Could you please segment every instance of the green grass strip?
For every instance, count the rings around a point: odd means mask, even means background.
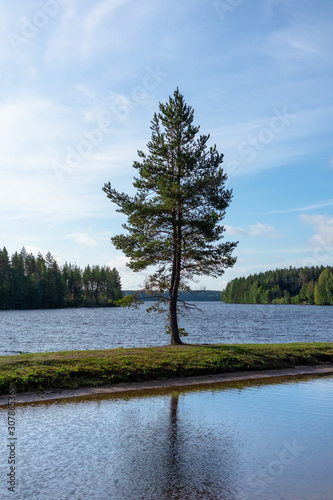
[[[168,346],[144,348],[122,348],[107,350],[81,351],[71,351],[0,356],[0,394],[8,394],[11,384],[15,384],[17,392],[53,389],[77,388],[84,386],[98,386],[123,382],[158,380],[178,377],[247,371],[286,368],[298,365],[316,365],[326,363],[333,363],[333,343],[289,343],[285,344],[224,344]]]

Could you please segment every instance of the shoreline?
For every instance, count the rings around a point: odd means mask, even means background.
[[[19,393],[15,394],[15,404],[24,404],[55,401],[66,399],[79,398],[102,395],[115,394],[128,394],[140,391],[149,391],[161,389],[165,389],[199,387],[240,381],[272,379],[282,377],[292,377],[306,375],[326,375],[333,374],[333,364],[323,364],[311,366],[300,365],[293,368],[278,369],[255,371],[247,371],[209,375],[173,378],[162,380],[153,380],[142,382],[138,382],[118,383],[110,385],[105,385],[96,387],[88,386],[75,389],[61,389],[47,390]],[[8,394],[6,395],[0,395],[0,407],[5,407],[8,403]]]

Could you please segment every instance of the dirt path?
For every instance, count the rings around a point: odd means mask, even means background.
[[[97,387],[84,387],[76,389],[56,389],[48,391],[41,391],[16,394],[15,398],[16,404],[38,402],[105,394],[127,394],[131,392],[175,388],[187,388],[239,381],[256,380],[280,377],[291,377],[300,375],[323,374],[323,375],[333,373],[333,365],[329,364],[324,365],[310,366],[298,366],[291,368],[274,370],[252,371],[190,377],[169,379],[161,381],[157,380],[142,382],[126,383],[122,383]],[[8,396],[3,394],[0,398],[0,406],[6,406],[8,402]]]

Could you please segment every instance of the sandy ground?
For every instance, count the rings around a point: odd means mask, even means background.
[[[88,396],[107,394],[127,394],[131,392],[175,388],[189,388],[239,381],[256,380],[280,377],[292,377],[302,375],[333,374],[333,364],[324,364],[326,365],[308,366],[297,366],[293,368],[273,370],[251,371],[192,377],[177,378],[160,381],[159,380],[133,383],[122,383],[97,387],[84,387],[76,389],[58,389],[46,391],[41,391],[21,393],[15,395],[15,400],[16,404],[48,401],[69,398],[76,398]],[[2,395],[0,398],[0,406],[6,406],[8,402],[8,395]]]

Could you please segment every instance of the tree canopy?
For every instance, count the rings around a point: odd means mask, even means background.
[[[25,309],[71,307],[76,306],[99,306],[114,305],[122,296],[120,277],[116,268],[111,269],[107,266],[86,266],[84,270],[77,266],[66,262],[61,268],[49,251],[44,258],[40,253],[36,256],[27,253],[24,247],[19,253],[15,252],[10,259],[5,246],[0,252],[0,309]]]
[[[128,267],[137,273],[152,265],[155,269],[144,282],[144,291],[160,300],[156,307],[167,306],[171,343],[180,344],[177,314],[180,306],[179,291],[190,291],[189,282],[198,276],[207,275],[214,277],[221,276],[226,268],[234,266],[236,259],[232,254],[237,242],[221,242],[225,228],[220,223],[224,218],[232,196],[232,191],[225,187],[227,176],[222,169],[223,155],[219,153],[215,145],[208,148],[209,135],[198,135],[199,127],[193,124],[193,109],[185,103],[183,95],[177,89],[165,104],[159,103],[159,112],[154,114],[151,124],[151,140],[147,143],[148,152],[138,151],[139,161],[134,161],[133,166],[139,175],[134,178],[133,186],[137,189],[135,196],[130,196],[113,188],[110,182],[105,184],[103,189],[109,199],[119,207],[117,211],[127,216],[127,223],[122,224],[127,233],[111,237],[111,242],[129,258]],[[163,297],[163,292],[167,292],[167,297]]]
[[[221,294],[222,301],[229,303],[245,303],[302,304],[333,305],[333,267],[316,267],[278,269],[248,276],[249,277],[236,278],[228,283],[226,288]]]

